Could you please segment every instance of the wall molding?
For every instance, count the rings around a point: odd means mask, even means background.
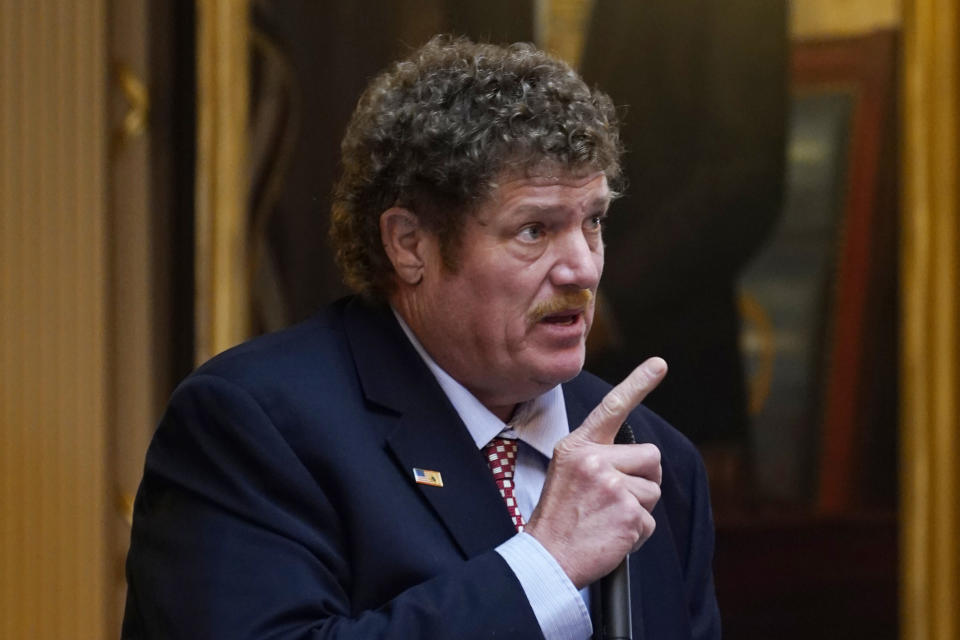
[[[960,31],[960,11],[956,0],[911,0],[904,5],[903,105],[903,165],[904,201],[902,225],[902,333],[901,498],[901,638],[912,640],[957,640],[960,636],[960,555],[957,551],[960,538],[960,356],[960,311],[958,255],[960,219],[960,46],[955,35]]]
[[[195,359],[198,364],[249,336],[251,275],[249,262],[248,179],[247,163],[248,153],[247,126],[249,98],[249,0],[202,0],[197,3],[197,124],[195,285]]]

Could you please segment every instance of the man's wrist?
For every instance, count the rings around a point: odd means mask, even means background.
[[[577,589],[556,560],[532,535],[519,533],[496,548],[515,574],[534,612],[546,640],[580,640],[591,637],[592,625],[587,607]]]

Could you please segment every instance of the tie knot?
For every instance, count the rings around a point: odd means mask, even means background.
[[[491,440],[484,448],[484,452],[489,466],[496,480],[512,478],[514,474],[515,462],[518,448],[518,444],[516,440],[498,437]]]

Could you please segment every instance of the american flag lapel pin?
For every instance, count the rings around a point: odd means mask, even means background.
[[[413,468],[413,472],[415,480],[418,484],[423,484],[438,487],[443,487],[443,480],[440,472],[432,470],[417,468]]]

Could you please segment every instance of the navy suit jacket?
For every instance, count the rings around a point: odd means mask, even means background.
[[[402,332],[390,310],[348,298],[303,324],[231,349],[199,368],[178,387],[151,443],[137,499],[127,568],[128,594],[122,634],[124,638],[203,639],[283,638],[542,638],[533,613],[514,574],[494,548],[515,532],[486,463],[438,384]],[[629,418],[637,439],[659,445],[663,461],[662,497],[655,510],[656,532],[631,559],[634,624],[639,640],[719,638],[719,618],[712,585],[713,532],[705,475],[699,456],[687,440],[643,407]],[[569,423],[577,427],[610,387],[585,372],[564,386]],[[414,483],[414,467],[440,471],[443,488]]]

